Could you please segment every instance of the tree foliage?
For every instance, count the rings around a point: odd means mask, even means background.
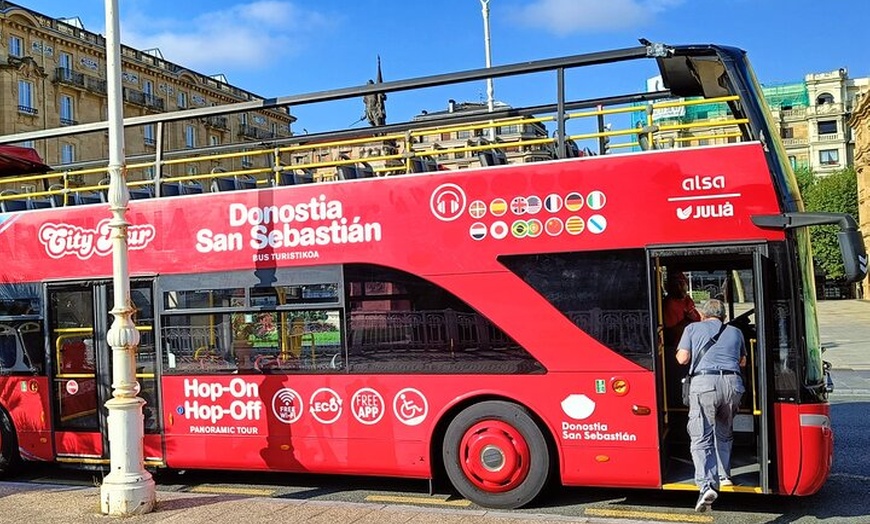
[[[815,177],[809,171],[810,177],[806,176],[807,170],[797,170],[796,174],[805,206],[806,211],[848,213],[857,219],[858,211],[857,173],[850,167],[822,177]],[[817,226],[810,229],[814,259],[829,279],[837,279],[845,276],[837,236],[839,230],[838,226]]]

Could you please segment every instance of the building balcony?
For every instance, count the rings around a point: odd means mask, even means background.
[[[18,112],[24,114],[32,116],[35,116],[39,114],[39,113],[38,109],[33,107],[22,105],[18,105]]]
[[[229,129],[227,117],[215,116],[208,116],[201,119],[202,123],[207,127],[219,130],[227,130]]]
[[[266,140],[275,138],[275,134],[270,131],[256,127],[244,124],[242,124],[239,129],[238,135],[245,138],[250,138],[258,140]]]
[[[159,97],[136,90],[124,88],[123,92],[125,101],[151,109],[159,111],[164,111],[164,99]]]
[[[844,142],[844,135],[841,133],[834,133],[830,134],[822,134],[817,136],[815,141],[818,142],[831,143],[840,142]]]
[[[94,77],[65,68],[56,68],[55,71],[54,81],[57,83],[81,88],[94,93],[103,95],[107,94],[107,85],[105,80]]]
[[[77,125],[79,121],[73,120],[75,119],[61,117],[60,120],[60,125],[63,126],[70,126]]]
[[[830,103],[828,104],[822,104],[806,108],[807,116],[811,117],[814,116],[833,116],[845,114],[845,109],[843,104],[839,103]]]
[[[804,147],[808,145],[809,141],[805,138],[783,138],[782,141],[785,147]]]
[[[66,68],[55,68],[55,74],[54,81],[58,83],[85,88],[85,75]]]
[[[781,110],[781,114],[783,119],[789,120],[796,119],[804,119],[806,116],[806,108],[802,107],[797,107],[799,108],[794,108],[785,110]]]

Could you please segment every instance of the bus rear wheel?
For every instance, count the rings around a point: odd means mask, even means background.
[[[483,507],[499,509],[513,509],[526,505],[536,498],[547,484],[551,473],[551,458],[545,437],[527,410],[515,404],[501,401],[486,401],[471,406],[458,414],[448,426],[443,443],[442,454],[445,469],[452,484],[467,499]]]
[[[10,416],[0,407],[0,476],[7,476],[13,472],[20,462],[20,458],[15,431]]]

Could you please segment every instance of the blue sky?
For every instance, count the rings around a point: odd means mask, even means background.
[[[376,56],[380,54],[385,81],[483,67],[485,63],[480,0],[213,0],[207,1],[119,0],[122,42],[140,49],[159,47],[166,59],[205,74],[224,73],[232,84],[266,97],[290,95],[362,84],[376,75]],[[801,80],[806,73],[832,71],[845,66],[853,78],[870,75],[865,46],[859,45],[870,21],[870,2],[859,0],[832,2],[794,0],[489,0],[493,65],[634,46],[640,37],[663,43],[717,43],[746,48],[760,82],[768,84]],[[484,84],[448,91],[419,95],[391,94],[387,102],[388,122],[407,119],[421,110],[444,110],[447,99],[486,101]],[[90,32],[106,33],[103,0],[17,0],[24,6],[53,17],[79,17]],[[346,127],[363,114],[361,101],[348,102],[333,109],[301,108],[292,112],[300,118],[296,131]],[[496,81],[495,98],[516,106],[541,100],[526,100],[539,80],[528,78],[518,82]],[[602,94],[622,80],[618,72],[601,77],[588,77],[584,85],[597,87],[589,96]],[[627,90],[644,90],[636,76]]]

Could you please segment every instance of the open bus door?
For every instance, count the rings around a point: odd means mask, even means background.
[[[113,305],[113,287],[110,281],[94,281],[83,283],[49,284],[47,290],[52,392],[52,405],[55,452],[60,462],[93,465],[108,464],[109,451],[106,402],[112,396],[112,351],[105,339],[114,317],[107,313]],[[156,366],[151,281],[133,281],[131,285],[131,297],[137,310],[133,317],[140,334],[140,343],[136,358],[136,376],[140,386],[140,396],[147,401],[144,407],[145,437],[145,457],[148,462],[161,462],[163,454],[160,433],[158,401],[155,372]]]
[[[665,326],[663,309],[667,300],[667,279],[669,275],[679,274],[686,275],[689,293],[698,307],[707,298],[718,298],[725,303],[727,314],[726,321],[743,332],[747,351],[747,363],[742,374],[745,391],[739,412],[734,421],[734,439],[731,461],[731,477],[734,487],[722,487],[723,491],[752,492],[769,492],[769,421],[765,356],[764,304],[766,249],[764,245],[740,245],[736,246],[709,246],[693,248],[654,249],[650,251],[650,263],[655,289],[652,295],[655,301],[658,341],[656,364],[659,388],[660,428],[660,444],[662,452],[662,483],[664,489],[694,489],[694,468],[689,450],[690,442],[687,431],[688,409],[681,401],[681,380],[688,370],[676,362],[675,353],[680,333],[669,332],[676,328]]]

